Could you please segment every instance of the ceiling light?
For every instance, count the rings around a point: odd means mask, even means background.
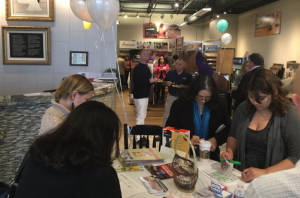
[[[202,9],[193,14],[193,16],[197,16],[198,17],[203,15],[206,14],[206,13],[211,11],[211,8],[202,8]]]
[[[224,14],[227,14],[227,12],[224,12]]]
[[[184,22],[179,25],[180,26],[182,26],[186,24],[186,22]]]
[[[174,18],[173,14],[171,14],[170,17],[172,20]]]
[[[137,12],[136,18],[139,18],[139,16]]]
[[[179,3],[177,2],[173,5],[177,8],[179,7]]]
[[[117,20],[116,23],[118,25],[121,23]]]
[[[164,19],[164,14],[162,12],[161,19]]]
[[[127,14],[126,15],[125,13],[124,18],[127,18]]]
[[[85,29],[90,29],[91,25],[91,23],[86,21],[83,21],[84,30]]]
[[[218,18],[221,16],[217,15],[215,16]]]

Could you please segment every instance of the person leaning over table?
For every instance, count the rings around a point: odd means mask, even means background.
[[[115,170],[112,166],[113,160],[119,156],[119,146],[121,123],[116,113],[104,104],[96,101],[89,101],[80,105],[70,113],[63,123],[49,133],[40,136],[33,142],[28,151],[29,157],[21,174],[14,198],[32,198],[36,197],[49,198],[64,198],[68,197],[77,198],[93,198],[97,197],[106,198],[122,198],[121,191],[117,174]]]
[[[248,94],[248,99],[239,106],[236,111],[233,118],[231,129],[227,142],[226,152],[221,153],[221,158],[229,160],[234,159],[241,162],[241,165],[236,167],[242,172],[241,180],[248,182],[262,175],[271,173],[287,169],[293,168],[300,157],[300,146],[298,141],[300,140],[300,122],[298,118],[296,110],[287,97],[288,91],[282,87],[282,83],[278,77],[269,70],[262,69],[258,69],[251,72],[248,81],[248,85],[246,90]]]
[[[58,126],[68,115],[72,110],[82,103],[91,100],[94,93],[94,88],[92,84],[85,76],[77,74],[73,74],[65,78],[60,84],[54,94],[54,100],[52,100],[52,107],[48,108],[42,118],[41,122],[41,126],[39,132],[39,136]]]
[[[219,146],[226,142],[231,124],[230,116],[228,114],[224,102],[219,98],[216,84],[212,77],[206,74],[199,74],[191,83],[191,85],[187,89],[184,94],[174,101],[171,107],[170,114],[166,123],[167,126],[190,130],[191,142],[195,147],[199,147],[199,143],[202,138],[211,142],[212,146],[211,147],[210,159],[219,161],[220,157],[220,151]],[[221,125],[225,125],[225,128],[217,133],[216,132]],[[196,149],[197,155],[199,155],[199,149]]]
[[[299,185],[300,179],[300,161],[298,161],[295,168],[290,169],[281,171],[265,175],[253,180],[247,189],[245,194],[245,198],[271,198],[294,197],[300,197]],[[293,84],[293,89],[294,95],[293,93],[292,99],[297,110],[299,119],[300,119],[300,70],[298,70],[294,79]]]

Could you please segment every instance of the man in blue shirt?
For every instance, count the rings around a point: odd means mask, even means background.
[[[168,86],[168,93],[165,106],[165,112],[163,117],[162,126],[163,127],[165,127],[166,122],[169,116],[170,109],[172,104],[179,96],[190,84],[192,80],[192,75],[184,69],[185,67],[185,63],[183,59],[177,59],[175,67],[175,69],[168,72],[163,80],[162,85],[164,86]]]

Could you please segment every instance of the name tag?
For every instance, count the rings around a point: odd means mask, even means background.
[[[186,80],[186,77],[181,78],[184,80]]]

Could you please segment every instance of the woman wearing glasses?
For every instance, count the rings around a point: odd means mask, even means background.
[[[204,74],[199,74],[192,82],[186,92],[173,103],[170,111],[170,115],[165,125],[190,130],[191,143],[196,147],[199,147],[199,142],[201,138],[211,142],[211,149],[210,158],[219,162],[220,151],[218,146],[226,142],[227,137],[230,130],[231,120],[224,103],[219,98],[216,84],[211,76]],[[199,149],[196,150],[198,156]]]

